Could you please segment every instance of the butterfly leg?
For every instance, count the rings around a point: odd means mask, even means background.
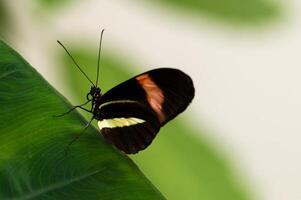
[[[71,109],[64,113],[59,115],[54,115],[54,117],[61,117],[65,115],[70,113],[77,108],[79,108],[86,111],[91,113],[92,111],[82,107],[83,106],[90,102],[90,100],[88,100],[88,101],[82,104],[77,106],[73,106]]]
[[[69,142],[66,147],[65,152],[65,156],[68,154],[70,147],[77,139],[79,139],[88,128],[91,124],[94,118],[92,117],[89,122],[84,128],[81,133],[80,133]]]

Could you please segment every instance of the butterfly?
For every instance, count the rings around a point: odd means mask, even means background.
[[[92,114],[91,119],[84,130],[88,127],[94,119],[98,121],[98,127],[105,140],[120,150],[127,154],[134,154],[144,149],[150,145],[160,130],[164,125],[186,109],[194,97],[194,88],[192,80],[188,75],[178,69],[168,68],[158,68],[142,73],[119,84],[103,94],[98,86],[99,66],[102,39],[104,29],[101,33],[99,46],[96,83],[94,84],[79,66],[74,59],[61,42],[57,41],[65,50],[78,68],[86,77],[90,81],[92,85],[90,90],[86,96],[87,100],[85,103],[74,107],[66,113],[68,113],[77,108],[80,108]],[[91,110],[82,107],[91,102]],[[81,134],[68,144],[71,145]]]

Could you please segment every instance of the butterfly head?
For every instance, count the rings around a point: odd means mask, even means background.
[[[86,97],[88,98],[86,99],[92,101],[92,103],[94,103],[99,99],[100,99],[102,95],[101,93],[101,89],[99,87],[93,86],[92,86],[89,92]]]

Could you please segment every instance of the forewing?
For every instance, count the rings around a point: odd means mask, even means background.
[[[158,120],[161,126],[162,126],[166,123],[185,110],[192,100],[194,96],[194,88],[193,83],[190,77],[183,72],[179,70],[170,68],[159,68],[141,74],[134,77],[118,85],[103,95],[101,104],[112,101],[125,100],[138,102],[143,105],[151,109],[155,113]]]

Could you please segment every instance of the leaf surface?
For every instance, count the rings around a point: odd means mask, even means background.
[[[53,116],[67,111],[72,106],[54,89],[23,59],[12,49],[3,42],[0,42],[0,199],[100,199],[104,200],[121,199],[165,199],[158,191],[144,176],[130,159],[125,155],[114,149],[104,141],[102,137],[95,128],[90,127],[85,134],[70,147],[69,153],[65,155],[66,145],[83,129],[87,121],[76,111],[63,117],[55,118]]]

